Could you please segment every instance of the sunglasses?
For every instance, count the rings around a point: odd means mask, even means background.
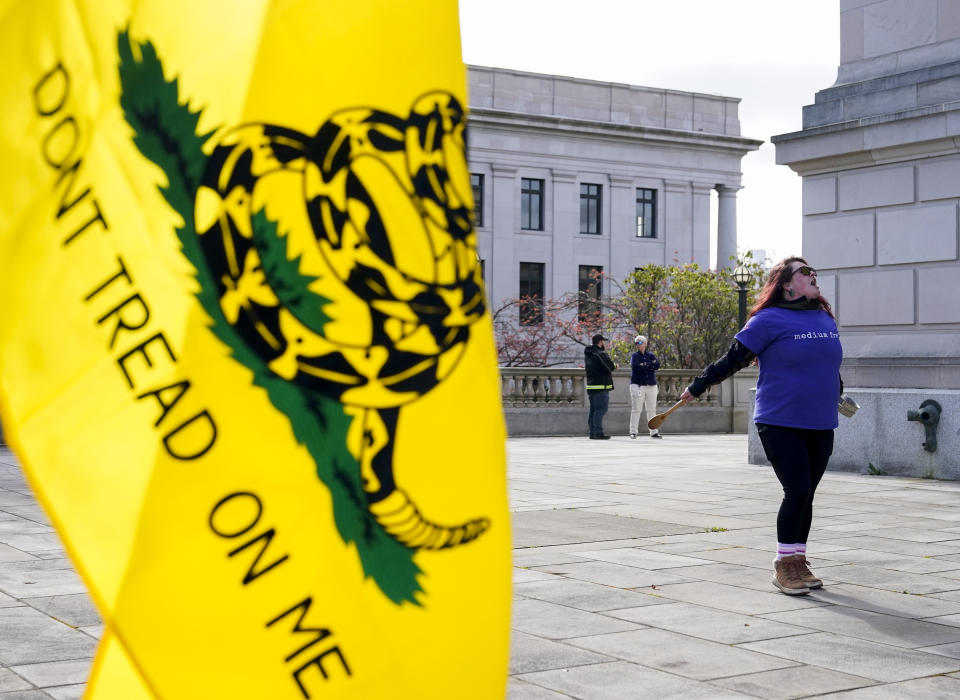
[[[815,268],[808,266],[801,266],[795,270],[791,273],[791,277],[798,272],[806,276],[811,276],[816,274],[817,272]]]

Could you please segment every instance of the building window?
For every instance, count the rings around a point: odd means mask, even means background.
[[[519,274],[519,295],[520,299],[519,312],[519,321],[521,325],[541,325],[543,321],[544,276],[545,264],[539,263],[521,262]]]
[[[578,313],[580,320],[588,320],[601,311],[600,299],[602,292],[602,267],[587,265],[580,265],[579,270],[579,278],[578,289],[579,293],[578,308]]]
[[[655,189],[636,188],[636,211],[637,229],[636,233],[637,237],[646,238],[656,238],[656,197],[657,193]]]
[[[475,227],[478,228],[483,226],[483,205],[484,183],[484,176],[481,174],[471,174],[470,177],[474,203]]]
[[[601,234],[602,185],[582,183],[580,187],[580,232],[584,234]]]
[[[543,202],[544,180],[537,179],[521,178],[521,228],[527,230],[543,230]]]

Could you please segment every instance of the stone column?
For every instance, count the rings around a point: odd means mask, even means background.
[[[737,191],[742,187],[723,185],[716,185],[719,197],[718,208],[717,257],[717,269],[729,269],[735,267],[735,262],[729,260],[730,256],[737,257],[736,203]]]
[[[620,282],[633,271],[632,266],[631,243],[636,237],[636,197],[633,178],[610,176],[610,212],[609,257],[606,270],[611,276]]]
[[[664,180],[664,187],[663,221],[664,253],[663,265],[682,265],[694,261],[692,239],[693,230],[690,185],[689,181],[678,181]]]
[[[712,233],[710,226],[710,196],[714,186],[693,182],[692,187],[692,226],[693,260],[705,269],[710,267],[710,244]]]
[[[516,168],[493,164],[492,169],[493,178],[492,195],[492,257],[487,275],[491,290],[490,297],[495,310],[504,300],[518,295],[519,275],[518,266],[515,258],[515,233],[518,227],[518,203],[516,173]]]
[[[553,221],[552,228],[552,254],[548,264],[545,294],[550,298],[556,298],[567,292],[577,290],[577,271],[575,263],[574,242],[579,223],[579,195],[576,188],[576,173],[554,169],[551,174],[552,182]]]

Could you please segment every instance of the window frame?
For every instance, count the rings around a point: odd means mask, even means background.
[[[474,203],[475,228],[480,228],[484,226],[483,205],[484,207],[484,192],[485,178],[483,173],[470,173],[471,183],[471,189],[473,193]],[[479,178],[476,186],[474,183],[474,178]]]
[[[602,286],[603,266],[595,265],[578,265],[578,320],[582,321],[587,320],[591,316],[601,311]]]
[[[531,178],[521,177],[521,211],[520,224],[521,230],[540,231],[544,231],[544,210],[545,188],[545,180],[538,178]],[[533,196],[537,197],[538,204],[536,213],[537,217],[536,226],[532,225],[531,216],[533,209],[531,202]],[[538,190],[531,187],[531,183],[537,183]]]
[[[530,297],[532,301],[528,302],[521,301],[518,306],[518,321],[520,326],[536,326],[543,325],[544,321],[543,301],[545,290],[545,278],[546,264],[541,262],[532,262],[520,261],[519,268],[518,298]],[[529,285],[539,283],[537,293],[532,293]],[[537,275],[525,275],[525,271],[528,272],[537,270]]]
[[[603,184],[580,182],[580,235],[603,235],[602,218],[602,204]],[[591,208],[595,208],[593,219],[591,222]],[[597,230],[590,230],[592,222]]]
[[[657,231],[657,207],[658,191],[654,188],[643,188],[637,187],[635,193],[636,221],[637,224],[635,234],[636,238],[643,239],[654,239],[658,238]],[[645,229],[641,221],[649,221],[651,233],[648,234],[640,232]],[[640,211],[641,206],[649,210],[642,215]]]

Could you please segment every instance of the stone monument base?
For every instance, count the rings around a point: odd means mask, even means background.
[[[960,390],[881,388],[849,388],[844,392],[861,406],[852,418],[840,417],[840,424],[835,433],[834,451],[829,464],[830,470],[954,480],[960,479]],[[923,446],[926,436],[925,426],[907,419],[907,411],[919,409],[921,403],[928,399],[936,400],[943,407],[936,432],[937,448],[935,452],[927,452]],[[768,464],[752,419],[748,426],[748,461],[752,464]],[[750,417],[754,414],[755,390],[751,392]]]

